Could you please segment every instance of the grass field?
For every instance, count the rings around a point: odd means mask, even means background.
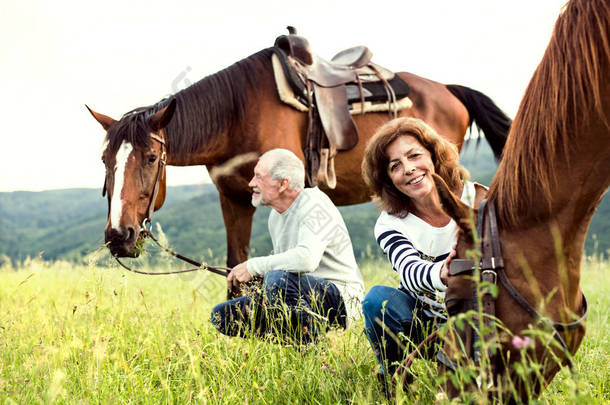
[[[32,260],[17,270],[7,267],[0,269],[0,403],[263,403],[385,403],[375,376],[377,365],[364,333],[361,320],[347,331],[331,331],[318,344],[301,348],[253,339],[229,338],[219,335],[209,322],[210,309],[224,298],[225,285],[222,277],[211,274],[154,277],[131,274],[117,268],[90,266],[79,267],[66,263],[48,263]],[[586,338],[575,358],[575,375],[563,369],[537,403],[582,403],[601,404],[610,402],[609,317],[610,306],[608,272],[610,264],[589,259],[583,266],[582,286],[588,297],[590,308]],[[437,371],[435,363],[418,359],[415,364],[417,379],[409,394],[398,399],[405,403],[431,403],[435,399]],[[367,289],[376,283],[395,285],[384,262],[372,262],[361,265]]]

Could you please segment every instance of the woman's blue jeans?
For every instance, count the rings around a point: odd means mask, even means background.
[[[363,310],[365,325],[365,332],[380,365],[382,373],[393,374],[398,364],[403,358],[405,350],[412,351],[434,328],[435,318],[426,316],[419,306],[417,300],[404,292],[388,286],[374,286],[366,295],[363,301]],[[401,338],[402,333],[407,339]]]
[[[260,336],[270,333],[282,337],[289,337],[303,343],[311,341],[330,325],[335,323],[344,328],[346,324],[346,312],[343,300],[338,289],[332,282],[306,274],[275,270],[267,273],[264,278],[262,288],[241,297],[224,302],[214,307],[211,314],[211,322],[221,333],[231,336],[246,336],[249,332]]]

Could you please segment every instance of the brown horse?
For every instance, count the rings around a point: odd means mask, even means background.
[[[505,273],[512,284],[531,306],[555,322],[567,323],[577,321],[586,311],[584,296],[580,289],[580,268],[586,233],[593,214],[610,182],[610,0],[571,0],[558,20],[546,52],[527,88],[509,135],[501,163],[489,191],[488,200],[497,206],[498,227]],[[499,291],[495,304],[495,314],[514,335],[530,335],[540,326],[503,284],[498,283]],[[527,353],[544,365],[540,375],[530,374],[527,378],[533,382],[533,395],[538,395],[559,370],[561,364],[569,361],[565,351],[552,349],[553,353],[535,338],[536,343]],[[437,181],[443,205],[458,223],[466,224],[467,210]],[[570,330],[559,332],[571,354],[576,352],[585,334],[585,329],[583,325]],[[509,337],[499,338],[504,361],[520,361],[520,352],[511,342]],[[496,371],[496,382],[520,381],[509,364],[501,363]],[[469,227],[464,225],[463,235],[458,244],[458,257],[465,258],[465,252],[473,246],[466,241],[472,236]],[[458,295],[459,279],[451,276],[447,296]],[[517,400],[528,400],[522,381],[517,383]],[[461,356],[454,352],[454,360]]]
[[[109,197],[109,212],[105,235],[112,253],[117,256],[138,256],[136,245],[150,206],[159,209],[163,204],[165,193],[165,176],[163,162],[160,158],[163,151],[167,152],[167,164],[176,166],[205,165],[210,171],[223,166],[234,157],[249,153],[260,154],[272,148],[287,148],[303,159],[304,139],[308,123],[307,115],[282,103],[277,94],[271,63],[272,48],[267,48],[173,95],[171,102],[165,99],[153,106],[138,109],[126,114],[119,121],[89,110],[106,131],[108,144],[103,155],[106,168],[106,189]],[[498,159],[501,154],[511,120],[503,114],[488,97],[477,91],[458,85],[445,85],[408,73],[399,74],[410,85],[413,107],[402,111],[400,116],[414,116],[426,121],[460,148],[467,130],[473,121],[483,130]],[[252,176],[254,161],[235,166],[234,172],[213,178],[219,194],[227,235],[227,264],[233,266],[247,259],[254,208],[250,205],[251,191],[247,184]],[[346,205],[369,201],[369,194],[360,174],[360,162],[366,142],[376,129],[389,118],[386,112],[353,116],[361,139],[353,149],[338,153],[335,160],[337,183],[336,189],[324,190],[337,205]],[[158,195],[154,197],[154,181],[159,176]]]

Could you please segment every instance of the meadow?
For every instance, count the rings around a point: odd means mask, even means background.
[[[386,402],[375,375],[378,367],[364,334],[362,319],[347,331],[333,329],[316,344],[301,347],[253,338],[231,338],[220,335],[212,326],[209,319],[211,308],[225,298],[225,278],[201,272],[172,276],[146,276],[129,273],[115,266],[94,261],[89,266],[60,262],[53,263],[29,259],[16,270],[6,263],[0,269],[0,404],[61,403],[209,403],[213,404],[240,403],[317,403],[324,404],[347,403],[365,404]],[[586,337],[574,360],[574,374],[564,368],[534,404],[573,403],[601,404],[610,402],[610,344],[608,339],[610,298],[609,263],[589,257],[582,265],[582,287],[587,295],[590,307]],[[399,393],[394,403],[432,403],[435,399],[438,376],[436,363],[417,359],[413,367],[417,378],[407,394]],[[397,285],[385,262],[371,260],[361,264],[367,290],[374,284]]]

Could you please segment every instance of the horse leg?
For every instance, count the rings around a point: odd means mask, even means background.
[[[221,192],[219,192],[220,200],[226,232],[227,246],[227,266],[231,268],[247,260],[248,256],[252,222],[255,209],[250,203],[244,203],[244,199],[236,199]],[[240,296],[243,294],[241,286],[238,288],[230,288],[227,292],[227,299],[232,299]]]
[[[226,232],[227,246],[227,266],[231,268],[247,260],[248,254],[251,231],[252,221],[255,209],[250,203],[250,198],[246,202],[241,199],[236,199],[220,191],[219,195]]]

